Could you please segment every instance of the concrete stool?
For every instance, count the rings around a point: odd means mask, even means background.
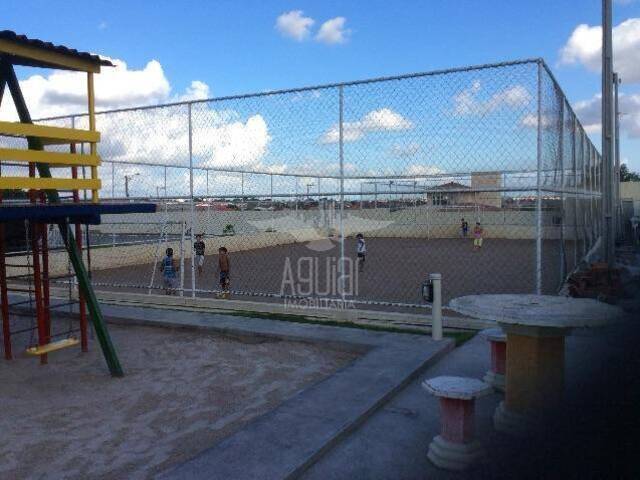
[[[483,378],[485,382],[491,385],[497,390],[503,392],[505,391],[506,352],[506,335],[501,328],[492,328],[481,331],[481,335],[490,343],[491,359],[491,366]]]
[[[480,443],[474,439],[474,423],[475,399],[493,392],[491,386],[477,379],[451,376],[442,376],[427,380],[422,383],[423,388],[440,399],[442,428],[441,434],[435,437],[429,446],[427,457],[438,467],[450,470],[464,470],[480,458],[484,452]]]

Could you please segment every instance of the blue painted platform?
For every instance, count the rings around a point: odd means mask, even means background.
[[[62,204],[37,204],[33,205],[27,204],[11,205],[5,204],[0,206],[0,222],[18,221],[26,219],[46,223],[53,223],[67,218],[72,223],[100,224],[100,215],[107,214],[152,213],[156,212],[156,204],[150,203],[64,203]]]

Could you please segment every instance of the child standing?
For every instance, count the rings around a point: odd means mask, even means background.
[[[357,249],[358,269],[361,273],[364,269],[365,260],[366,254],[366,245],[363,234],[359,233],[356,235],[357,241]]]
[[[166,248],[166,255],[161,262],[160,269],[163,274],[163,283],[166,295],[171,295],[175,293],[176,283],[177,279],[176,277],[176,273],[179,269],[179,267],[173,256],[173,248]]]
[[[476,224],[474,228],[474,250],[480,250],[482,246],[483,240],[483,230],[481,226],[480,222],[476,222]]]
[[[196,242],[194,242],[195,258],[195,262],[198,269],[198,274],[201,275],[203,270],[205,250],[205,244],[202,239],[202,235],[196,235]]]
[[[468,227],[469,229],[468,221],[467,223],[463,217],[461,220],[461,234],[463,238],[466,238],[468,234]]]
[[[227,250],[225,246],[219,248],[218,252],[219,268],[219,277],[220,287],[222,291],[222,296],[227,297],[229,296],[229,292],[230,278],[229,274],[230,270],[230,264]]]

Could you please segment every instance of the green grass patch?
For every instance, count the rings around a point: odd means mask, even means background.
[[[403,328],[391,326],[364,324],[356,323],[349,321],[323,320],[313,318],[302,315],[259,312],[240,310],[224,311],[225,315],[253,318],[257,318],[273,320],[286,321],[297,323],[343,327],[382,332],[397,333],[403,333],[423,335],[431,335],[430,330],[413,328]],[[477,332],[471,331],[453,331],[447,330],[442,334],[448,338],[452,338],[455,342],[456,347],[460,346],[475,336]]]
[[[446,331],[442,334],[446,337],[454,339],[456,347],[459,347],[472,338],[478,333],[474,331],[469,331],[463,330],[465,331]]]

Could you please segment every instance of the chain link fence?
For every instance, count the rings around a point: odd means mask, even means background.
[[[461,295],[484,293],[555,293],[575,266],[597,247],[601,233],[601,159],[547,66],[538,59],[340,84],[98,113],[95,120],[101,135],[101,201],[149,201],[158,204],[157,214],[104,217],[101,225],[90,227],[92,280],[98,289],[211,297],[228,288],[220,283],[218,249],[225,246],[229,253],[230,294],[233,298],[293,302],[298,305],[401,309],[425,306],[420,287],[430,272],[442,273],[444,302]],[[169,290],[161,265],[167,248],[173,248],[178,273]],[[86,116],[44,120],[51,124],[87,128]],[[195,235],[203,235],[205,257],[194,255]]]

